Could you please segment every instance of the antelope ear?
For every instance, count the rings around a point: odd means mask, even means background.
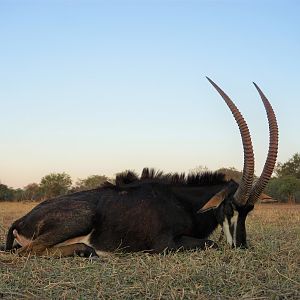
[[[218,207],[222,202],[224,200],[228,193],[228,190],[225,188],[216,194],[210,199],[209,200],[204,206],[197,211],[197,213],[202,213],[210,209]]]

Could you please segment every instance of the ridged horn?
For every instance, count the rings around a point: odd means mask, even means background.
[[[252,144],[251,137],[247,124],[242,115],[236,106],[230,98],[226,95],[224,91],[213,82],[210,78],[206,77],[208,80],[218,92],[224,100],[231,111],[238,125],[240,132],[242,140],[244,153],[244,161],[243,174],[242,179],[239,185],[239,187],[235,193],[234,197],[236,204],[241,205],[245,205],[248,199],[252,185],[253,181],[254,167],[254,157]]]
[[[269,126],[269,148],[267,158],[262,172],[260,177],[251,190],[249,198],[247,204],[254,205],[257,200],[266,186],[273,172],[275,165],[277,157],[278,145],[278,126],[275,114],[272,107],[270,103],[264,94],[258,86],[253,82],[253,83],[257,90],[263,102],[267,115]]]

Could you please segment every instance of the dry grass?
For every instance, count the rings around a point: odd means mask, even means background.
[[[0,254],[0,298],[11,299],[127,299],[300,299],[300,206],[276,205],[262,205],[257,207],[248,220],[248,229],[251,246],[249,250],[232,250],[222,243],[220,252],[211,250],[188,252],[165,255],[127,254],[116,254],[105,259],[93,260],[74,258],[53,259],[49,258],[20,258],[10,254]],[[3,242],[4,236],[3,227],[6,231],[12,220],[28,211],[35,204],[16,204],[0,203],[0,237]],[[217,232],[213,239],[219,238]]]

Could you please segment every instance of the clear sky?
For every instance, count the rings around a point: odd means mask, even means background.
[[[280,132],[280,146],[278,160],[284,162],[300,149],[300,103],[299,99],[300,71],[300,1],[241,1],[142,0],[138,1],[4,1],[0,0],[0,129],[1,137],[0,160],[0,182],[13,187],[21,187],[32,182],[39,182],[41,177],[52,172],[67,172],[74,180],[94,174],[105,174],[109,176],[126,169],[133,169],[139,172],[145,166],[154,167],[167,171],[188,171],[200,165],[213,169],[232,166],[242,170],[243,162],[242,147],[238,129],[230,112],[220,97],[204,77],[209,76],[231,96],[248,122],[254,145],[257,175],[261,173],[268,147],[268,128],[263,105],[251,81],[256,82],[269,98],[277,115]]]

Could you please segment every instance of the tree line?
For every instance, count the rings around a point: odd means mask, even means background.
[[[14,189],[0,183],[0,201],[22,201],[26,200],[39,201],[49,198],[55,197],[78,191],[81,191],[96,188],[109,179],[106,175],[92,175],[84,179],[78,179],[74,186],[72,181],[71,176],[65,173],[53,173],[43,177],[40,183],[33,183],[29,184],[23,188]],[[300,153],[296,153],[288,161],[283,163],[279,162],[276,166],[274,171],[274,175],[270,180],[264,192],[280,202],[287,202],[291,203],[300,202]],[[227,179],[233,179],[238,182],[242,179],[242,172],[233,167],[223,168],[217,170],[225,174]],[[191,171],[197,172],[200,171],[209,171],[206,167],[199,166]]]
[[[25,201],[23,200],[40,201],[49,198],[55,197],[78,191],[88,190],[99,187],[99,186],[109,179],[104,175],[92,175],[84,179],[78,179],[74,186],[72,181],[71,176],[65,173],[52,173],[47,175],[42,178],[40,183],[31,183],[26,186],[22,189],[21,188],[15,189],[11,188],[4,184],[0,184],[0,201]]]

